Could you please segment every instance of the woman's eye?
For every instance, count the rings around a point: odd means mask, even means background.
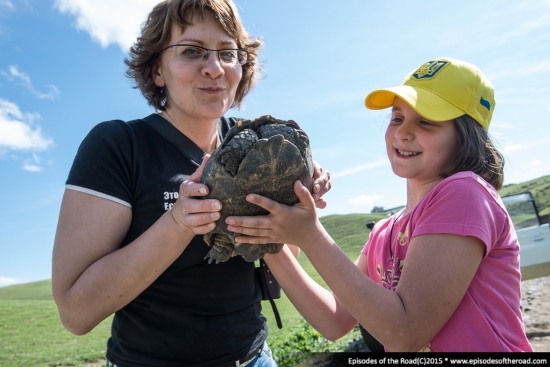
[[[196,57],[200,57],[202,54],[201,49],[193,47],[186,47],[181,51],[181,55],[185,57],[192,57],[190,58]]]
[[[224,61],[233,61],[236,57],[236,51],[232,50],[223,50],[219,51],[219,57]]]

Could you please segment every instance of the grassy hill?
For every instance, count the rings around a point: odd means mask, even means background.
[[[87,362],[95,361],[104,356],[106,348],[106,336],[109,336],[111,317],[100,324],[90,333],[81,337],[75,336],[64,329],[60,322],[55,304],[51,298],[51,290],[50,281],[0,288],[0,359],[0,366],[4,367],[23,366],[83,366]],[[37,291],[41,298],[50,289],[50,299],[28,299],[29,288]],[[21,292],[21,299],[17,299],[17,292]]]
[[[51,292],[51,280],[37,282],[0,288],[0,363],[0,367],[23,366],[81,366],[104,357],[107,339],[110,333],[111,318],[108,318],[87,335],[78,337],[71,334],[61,326]],[[359,333],[356,329],[346,337],[336,342],[329,342],[315,335],[304,324],[301,317],[283,293],[282,298],[275,300],[284,325],[282,331],[277,328],[269,302],[263,302],[263,313],[267,318],[270,331],[268,342],[276,355],[290,356],[288,360],[279,361],[279,366],[292,365],[293,351],[302,348],[307,351],[311,346],[304,345],[308,338],[315,338],[315,344],[324,351],[344,351],[349,343],[359,338]],[[370,231],[366,228],[365,223],[385,218],[383,214],[349,214],[347,215],[330,215],[321,218],[321,222],[343,250],[352,260],[356,259],[368,238]],[[540,178],[519,184],[508,185],[500,191],[501,197],[531,190],[542,215],[550,214],[550,176],[545,176]],[[307,258],[302,254],[298,260],[306,271],[320,284],[325,285]]]
[[[32,300],[49,301],[53,301],[53,298],[51,288],[51,280],[45,280],[36,282],[18,285],[11,286],[0,288],[0,300]]]
[[[506,196],[520,193],[530,191],[534,198],[541,216],[548,215],[550,214],[550,175],[542,176],[542,177],[521,183],[507,185],[498,192],[502,196]]]

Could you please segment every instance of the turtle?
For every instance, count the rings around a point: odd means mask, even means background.
[[[265,115],[252,120],[240,120],[230,129],[222,142],[212,154],[201,175],[201,182],[209,187],[209,194],[202,198],[215,198],[222,202],[220,217],[214,229],[204,235],[204,240],[211,248],[205,257],[209,264],[224,262],[239,254],[247,262],[256,261],[268,253],[278,253],[284,244],[271,243],[265,244],[241,244],[234,240],[239,235],[228,230],[225,221],[228,216],[252,216],[269,214],[266,210],[256,205],[247,202],[245,198],[249,193],[256,193],[283,204],[295,205],[299,200],[294,191],[294,184],[297,179],[311,192],[313,184],[313,164],[308,136],[295,121],[276,119],[269,115]]]

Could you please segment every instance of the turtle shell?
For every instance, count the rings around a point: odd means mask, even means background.
[[[229,260],[232,256],[239,255],[249,262],[260,259],[267,253],[278,253],[284,244],[246,244],[236,243],[235,238],[239,235],[228,230],[225,221],[228,216],[252,216],[269,214],[265,209],[247,202],[245,198],[248,194],[253,193],[261,195],[283,204],[293,205],[300,201],[294,193],[294,182],[299,179],[311,192],[313,181],[313,165],[308,136],[295,121],[278,120],[268,115],[252,120],[238,121],[229,131],[221,144],[212,154],[203,171],[201,182],[209,187],[210,193],[203,198],[215,198],[222,202],[221,216],[213,230],[203,236],[205,241],[212,248],[205,258],[211,264],[213,260],[217,263]]]

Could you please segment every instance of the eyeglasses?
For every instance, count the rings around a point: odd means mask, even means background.
[[[242,65],[247,62],[248,55],[248,51],[240,49],[230,49],[214,50],[205,48],[200,46],[183,44],[176,44],[165,47],[161,52],[161,53],[169,48],[174,48],[176,57],[180,60],[186,62],[195,63],[207,60],[209,52],[216,52],[220,63],[229,66],[234,66],[238,64]]]

